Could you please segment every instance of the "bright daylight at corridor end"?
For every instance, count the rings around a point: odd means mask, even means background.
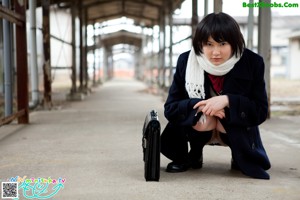
[[[300,71],[299,67],[300,47],[300,2],[296,0],[285,1],[223,0],[0,0],[0,183],[0,198],[5,199],[118,200],[178,200],[196,199],[211,200],[268,200],[300,200]],[[246,176],[239,170],[232,169],[232,150],[223,146],[205,145],[203,152],[203,167],[199,169],[190,169],[182,173],[168,173],[166,169],[170,160],[160,153],[160,181],[145,181],[142,142],[143,125],[146,115],[152,110],[157,111],[162,133],[168,122],[164,114],[164,108],[174,76],[179,55],[191,49],[197,25],[208,14],[225,12],[236,20],[245,40],[246,48],[260,55],[264,60],[265,67],[264,76],[269,111],[266,121],[259,125],[261,137],[272,166],[267,172],[270,176],[269,180],[256,179]]]

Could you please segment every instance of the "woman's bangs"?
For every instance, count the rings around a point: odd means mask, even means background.
[[[226,32],[226,28],[225,27],[223,23],[223,25],[216,23],[215,23],[214,27],[211,27],[211,32],[210,36],[217,42],[219,43],[222,42],[227,41],[228,38],[225,36],[227,36]]]

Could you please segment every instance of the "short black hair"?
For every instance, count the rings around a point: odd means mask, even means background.
[[[209,14],[203,18],[197,26],[193,40],[193,47],[196,54],[199,55],[202,53],[203,45],[207,43],[210,36],[217,42],[227,42],[231,45],[233,52],[233,56],[235,53],[236,57],[238,53],[241,55],[245,47],[245,42],[239,26],[237,22],[229,15],[225,13],[222,12],[218,13],[213,13]]]

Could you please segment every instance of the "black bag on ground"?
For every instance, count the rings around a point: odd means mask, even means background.
[[[142,145],[143,149],[144,171],[144,174],[146,181],[159,181],[160,175],[160,124],[157,113],[157,112],[153,110],[146,116],[143,128],[143,129]]]

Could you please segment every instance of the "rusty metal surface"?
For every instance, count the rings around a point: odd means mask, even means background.
[[[55,5],[62,9],[68,9],[75,4],[77,8],[75,12],[77,16],[81,13],[85,15],[83,24],[86,25],[90,24],[101,23],[108,20],[126,17],[134,20],[134,25],[145,27],[152,27],[159,24],[164,15],[165,16],[169,14],[179,7],[184,0],[37,0],[37,6],[43,6],[44,4]],[[29,123],[28,108],[28,94],[28,77],[23,75],[28,73],[27,55],[23,52],[27,52],[26,33],[26,17],[25,13],[28,8],[28,0],[13,0],[13,9],[10,9],[0,5],[0,18],[4,18],[17,25],[16,29],[15,39],[16,47],[17,85],[17,97],[18,111],[23,110],[25,111],[23,116],[18,117],[19,123]],[[45,62],[43,67],[44,77],[44,105],[51,105],[51,79],[50,47],[49,20],[45,18],[49,15],[49,10],[46,10],[44,5],[43,28],[44,45],[45,53]],[[141,44],[141,38],[130,35],[124,32],[119,32],[109,37],[103,42],[108,46],[122,42],[124,42],[139,47]],[[86,70],[85,63],[81,63],[80,70]],[[81,74],[82,78],[87,75],[87,72]],[[86,62],[83,57],[80,62]],[[108,41],[112,42],[110,45]]]
[[[26,113],[25,109],[21,110],[17,112],[16,112],[13,114],[7,117],[5,117],[0,119],[0,127],[6,124],[8,124],[12,122],[14,120],[25,115]]]
[[[19,14],[1,5],[0,6],[0,18],[3,18],[7,20],[20,26],[22,26],[26,21],[25,16]]]
[[[52,92],[51,83],[51,58],[50,33],[50,25],[49,12],[50,0],[43,0],[43,6],[42,4],[43,14],[43,37],[44,57],[43,72],[44,80],[44,97],[43,102],[44,106],[51,107],[51,90]]]
[[[16,56],[17,78],[17,107],[18,111],[24,110],[24,114],[18,117],[18,123],[25,124],[29,123],[29,115],[28,111],[29,107],[28,92],[28,76],[25,76],[28,74],[27,53],[23,52],[27,52],[26,31],[26,23],[24,23],[23,26],[16,26],[16,46],[19,48],[16,48]],[[17,0],[14,0],[15,11],[21,15],[25,17],[26,13],[26,0],[21,1]],[[22,3],[24,4],[19,4]]]
[[[27,52],[26,31],[26,10],[27,0],[20,1],[16,0],[14,2],[14,11],[1,5],[0,6],[0,18],[3,18],[15,24],[16,24],[15,32],[16,54],[16,61],[17,81],[16,79],[17,85],[17,111],[11,115],[1,119],[0,122],[0,126],[7,124],[11,122],[17,118],[19,123],[25,124],[29,123],[28,104],[28,76],[24,76],[24,74],[28,74],[27,63],[27,54],[23,52]]]

